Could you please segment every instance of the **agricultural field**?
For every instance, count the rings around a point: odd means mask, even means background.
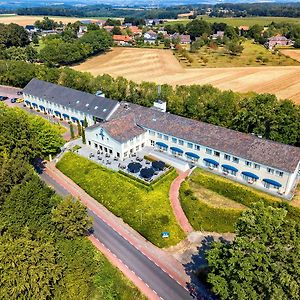
[[[300,63],[296,60],[293,59],[288,56],[282,54],[279,51],[275,53],[268,51],[263,45],[256,44],[248,40],[243,43],[244,49],[241,55],[230,55],[224,47],[220,47],[216,46],[214,49],[207,46],[200,48],[197,53],[190,53],[186,51],[183,52],[184,56],[178,52],[176,52],[176,56],[180,62],[185,67],[227,67],[264,66],[291,66],[296,65],[300,66]]]
[[[22,26],[34,24],[36,20],[42,20],[44,16],[29,16],[9,15],[0,15],[0,23],[8,24],[11,23],[15,23]],[[73,23],[80,20],[93,19],[108,19],[106,18],[100,18],[102,17],[94,18],[81,18],[69,17],[51,16],[47,16],[50,18],[56,21],[56,22],[60,22],[60,21],[66,24],[69,23]]]
[[[208,22],[212,23],[216,22],[220,23],[222,22],[235,27],[242,26],[252,26],[256,24],[263,26],[267,26],[269,24],[273,22],[280,23],[280,22],[291,23],[300,24],[300,19],[298,18],[280,17],[256,17],[234,18],[222,18],[214,17],[216,18],[211,18],[205,15],[206,16],[201,16],[197,17],[200,19],[201,18]],[[178,19],[176,20],[169,20],[164,24],[169,24],[180,23],[185,24],[191,21],[192,20],[186,19]]]
[[[94,75],[98,75],[107,73],[115,77],[122,76],[137,82],[146,81],[151,81],[159,83],[167,83],[173,85],[210,84],[224,90],[230,89],[237,92],[246,93],[252,91],[260,93],[271,93],[275,94],[280,98],[288,98],[300,104],[300,66],[270,66],[244,67],[194,68],[186,68],[180,64],[171,50],[153,49],[125,48],[118,47],[104,55],[95,56],[78,65],[72,67],[76,70],[90,72]]]
[[[282,49],[281,52],[282,53],[287,56],[291,57],[291,58],[300,62],[300,50],[298,49]]]
[[[62,158],[57,165],[59,169],[99,202],[117,216],[122,218],[128,224],[142,235],[148,240],[159,247],[168,247],[177,244],[186,236],[178,224],[172,210],[169,198],[169,191],[171,183],[176,177],[175,170],[168,174],[155,184],[151,190],[144,185],[115,171],[112,171],[74,153],[68,152]],[[163,239],[160,234],[164,231],[170,232],[170,237],[167,239]]]

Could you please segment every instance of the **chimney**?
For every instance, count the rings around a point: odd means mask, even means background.
[[[166,102],[161,100],[156,100],[153,105],[153,109],[154,108],[163,112],[166,112]]]

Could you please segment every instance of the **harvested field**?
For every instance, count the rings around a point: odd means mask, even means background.
[[[285,50],[280,50],[280,52],[287,56],[291,57],[291,58],[300,62],[300,50],[292,49],[283,49]]]
[[[10,15],[4,15],[0,17],[0,23],[8,24],[11,23],[15,23],[22,26],[34,24],[35,21],[44,19],[43,18],[43,16],[28,16]],[[59,17],[47,16],[52,19],[53,19],[57,22],[69,23],[69,22],[73,23],[79,20],[86,19],[90,19],[88,18],[84,18],[64,17]]]
[[[226,90],[231,89],[238,92],[246,92],[253,91],[261,93],[274,93],[280,98],[288,98],[300,104],[300,66],[285,66],[275,67],[271,66],[249,67],[221,68],[200,68],[186,69],[181,66],[170,50],[152,49],[124,48],[115,48],[105,55],[101,55],[94,57],[79,65],[72,67],[77,70],[90,72],[94,75],[107,73],[113,76],[123,76],[127,78],[138,82],[145,81],[153,81],[159,83],[166,83],[174,85],[207,84],[211,84],[221,89]]]

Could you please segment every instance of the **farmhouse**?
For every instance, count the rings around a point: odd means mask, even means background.
[[[290,198],[300,177],[300,148],[266,140],[250,134],[246,134],[221,127],[197,121],[171,114],[166,112],[166,103],[162,101],[156,101],[152,108],[145,107],[123,101],[119,102],[102,97],[97,97],[93,95],[34,79],[24,89],[25,104],[55,116],[74,122],[81,122],[85,119],[89,122],[86,131],[87,144],[91,147],[108,153],[122,160],[134,155],[143,149],[151,149],[169,163],[175,160],[183,161],[192,166],[197,166],[240,182],[286,198]]]
[[[265,45],[266,45],[267,48],[271,50],[277,46],[288,46],[293,44],[293,41],[289,39],[288,39],[284,36],[276,35],[278,36],[276,36],[269,38],[268,39]]]

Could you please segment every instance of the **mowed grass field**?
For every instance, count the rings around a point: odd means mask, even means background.
[[[93,57],[73,68],[77,70],[90,72],[94,75],[98,75],[107,73],[113,76],[123,76],[129,79],[137,82],[146,81],[153,81],[161,84],[166,83],[173,85],[211,84],[223,90],[232,90],[244,93],[251,91],[262,93],[272,93],[283,99],[288,98],[300,104],[300,66],[270,66],[244,67],[194,68],[185,68],[180,64],[171,50],[131,48],[114,48],[106,54]]]
[[[282,22],[300,24],[300,18],[278,17],[256,17],[234,18],[212,18],[205,15],[206,16],[201,16],[197,17],[200,19],[201,18],[206,21],[212,23],[216,22],[219,23],[225,23],[232,26],[236,27],[241,26],[252,26],[256,24],[263,26],[266,26],[273,22],[279,23]],[[185,24],[191,21],[192,20],[186,19],[178,19],[176,20],[170,20],[165,24],[169,24],[180,23]]]

